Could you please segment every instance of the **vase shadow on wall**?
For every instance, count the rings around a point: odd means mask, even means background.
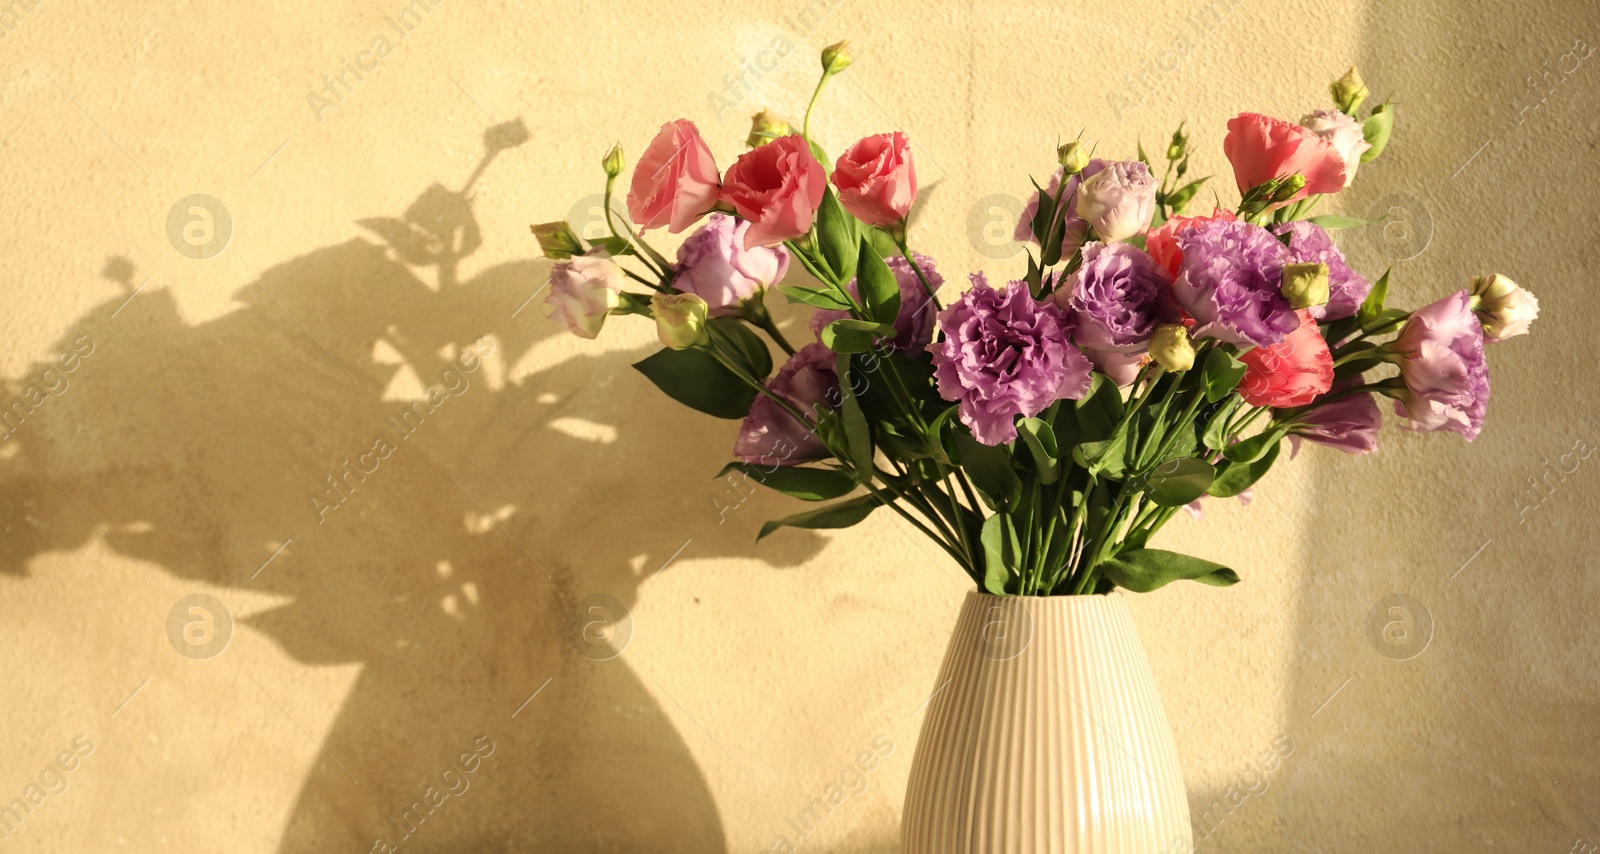
[[[607,850],[711,852],[726,850],[722,827],[705,777],[648,684],[672,690],[674,674],[644,670],[634,648],[615,656],[616,630],[579,617],[634,609],[646,582],[661,596],[688,600],[693,594],[671,579],[670,559],[740,556],[782,567],[799,565],[819,550],[822,539],[804,532],[753,546],[754,530],[779,504],[748,508],[724,525],[712,505],[714,464],[727,455],[733,429],[706,429],[705,417],[663,399],[628,366],[654,348],[620,351],[594,346],[558,361],[567,333],[530,297],[549,269],[544,260],[519,260],[462,273],[481,242],[470,193],[433,185],[400,216],[362,220],[367,236],[320,248],[273,267],[233,294],[244,308],[197,324],[186,323],[169,291],[154,285],[138,291],[132,262],[116,257],[104,272],[125,290],[77,321],[58,343],[62,351],[93,346],[62,391],[32,409],[0,454],[0,573],[25,576],[30,558],[106,536],[147,568],[215,587],[281,596],[287,604],[236,618],[307,665],[361,664],[361,671],[322,742],[280,841],[282,851],[381,850],[380,840],[415,851]],[[317,701],[264,674],[244,673],[289,709]],[[452,761],[483,747],[482,735],[495,746],[472,774],[453,769]],[[5,384],[8,405],[46,366]]]

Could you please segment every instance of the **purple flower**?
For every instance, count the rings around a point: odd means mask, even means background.
[[[1053,296],[1074,329],[1072,338],[1081,348],[1126,354],[1143,352],[1158,325],[1178,322],[1180,318],[1170,293],[1171,279],[1146,253],[1127,243],[1091,243],[1083,249],[1081,265]]]
[[[1329,275],[1329,296],[1327,304],[1309,307],[1310,316],[1318,320],[1335,320],[1353,316],[1372,288],[1372,284],[1350,268],[1327,232],[1318,225],[1305,221],[1294,221],[1274,226],[1273,231],[1277,235],[1290,234],[1289,263],[1322,263],[1327,266]]]
[[[946,400],[959,402],[959,416],[980,442],[990,445],[1004,444],[1016,439],[1015,416],[1034,416],[1055,400],[1080,398],[1090,389],[1092,369],[1088,359],[1068,342],[1066,325],[1057,305],[1034,301],[1025,282],[1013,281],[1004,289],[991,288],[981,272],[969,275],[974,286],[938,315],[944,340],[930,346],[939,393]]]
[[[1407,429],[1424,431],[1450,430],[1471,441],[1480,433],[1490,392],[1482,326],[1471,309],[1469,291],[1462,290],[1414,312],[1390,347],[1397,356],[1405,388],[1396,401],[1396,412],[1407,419]]]
[[[903,352],[919,353],[931,342],[936,318],[935,306],[910,264],[903,257],[893,256],[884,260],[898,282],[901,301],[899,311],[894,323],[897,333],[892,342],[892,348]],[[936,293],[944,281],[936,270],[934,259],[920,253],[912,253],[917,265]],[[811,328],[818,335],[828,323],[851,316],[848,311],[819,310],[812,315]],[[851,294],[859,299],[856,281],[852,280],[846,285]]]
[[[1145,163],[1136,160],[1110,162],[1095,175],[1085,177],[1076,194],[1073,211],[1078,218],[1088,223],[1100,239],[1108,242],[1119,241],[1146,232],[1150,227],[1159,183],[1150,173]]]
[[[1298,451],[1298,443],[1301,438],[1336,448],[1349,454],[1366,454],[1376,450],[1381,417],[1378,406],[1371,392],[1343,396],[1322,404],[1313,402],[1312,407],[1295,419],[1295,425],[1290,428],[1291,456]],[[1333,385],[1323,398],[1328,399],[1365,383],[1359,375]]]
[[[744,248],[744,239],[751,223],[714,213],[705,225],[695,231],[679,247],[672,285],[683,292],[695,294],[705,300],[712,316],[723,316],[738,310],[741,301],[751,298],[762,288],[776,283],[784,277],[789,263],[789,251],[782,246]]]
[[[1178,233],[1174,239],[1184,256],[1173,288],[1178,303],[1198,322],[1192,333],[1196,338],[1209,337],[1239,346],[1270,346],[1298,327],[1298,316],[1280,290],[1282,270],[1289,252],[1268,230],[1245,222],[1211,221]]]
[[[790,465],[827,458],[832,455],[814,431],[814,423],[801,423],[792,413],[764,393],[756,397],[749,414],[742,423],[733,451],[735,456],[745,462],[760,465]],[[834,354],[819,342],[803,347],[784,364],[767,384],[768,391],[787,401],[811,420],[820,408],[834,409],[840,397]]]

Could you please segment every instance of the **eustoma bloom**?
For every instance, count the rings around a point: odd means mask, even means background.
[[[572,333],[591,340],[598,335],[609,312],[620,305],[624,276],[622,269],[610,257],[603,254],[572,256],[553,265],[550,274],[550,292],[545,302],[552,307],[551,319],[563,320]]]
[[[1171,277],[1147,254],[1127,243],[1093,244],[1084,247],[1081,265],[1054,295],[1072,329],[1072,339],[1101,371],[1124,387],[1135,379],[1140,355],[1145,352],[1158,325],[1178,323],[1179,315],[1171,294]]]
[[[1165,269],[1170,276],[1177,277],[1184,253],[1177,246],[1176,238],[1178,234],[1209,222],[1220,221],[1235,221],[1236,217],[1231,211],[1216,209],[1210,214],[1202,216],[1189,216],[1175,215],[1147,235],[1147,250],[1153,259]]]
[[[1043,189],[1053,199],[1058,192],[1065,210],[1062,215],[1064,222],[1064,231],[1060,248],[1064,257],[1077,250],[1087,240],[1089,224],[1073,213],[1079,189],[1083,181],[1096,175],[1106,167],[1107,161],[1092,158],[1079,173],[1068,176],[1063,168],[1056,169],[1050,181]],[[1040,193],[1036,190],[1019,216],[1014,232],[1014,240],[1041,244],[1046,236],[1034,234],[1033,221],[1040,205]],[[1064,176],[1067,183],[1063,189],[1062,184]]]
[[[1193,331],[1196,338],[1209,337],[1242,347],[1271,345],[1277,342],[1300,325],[1300,320],[1280,291],[1282,269],[1287,260],[1287,250],[1269,231],[1245,222],[1213,221],[1178,233],[1175,242],[1183,257],[1173,291],[1180,305],[1198,323]]]
[[[1414,312],[1390,347],[1399,365],[1404,386],[1396,401],[1396,413],[1407,419],[1409,429],[1424,431],[1446,430],[1458,433],[1469,441],[1475,439],[1483,425],[1490,389],[1484,346],[1484,333],[1470,306],[1470,294],[1464,289]]]
[[[1228,131],[1222,147],[1233,168],[1238,189],[1244,192],[1273,180],[1299,174],[1305,178],[1305,186],[1285,201],[1296,201],[1310,195],[1336,192],[1345,186],[1345,164],[1336,147],[1308,129],[1283,120],[1254,113],[1243,113],[1228,122]]]
[[[875,226],[889,226],[903,222],[910,210],[917,195],[917,179],[908,141],[903,133],[895,132],[865,137],[846,150],[837,160],[832,178],[840,204],[845,210],[863,222]]]
[[[1300,326],[1275,344],[1254,348],[1242,353],[1238,358],[1246,365],[1246,372],[1238,387],[1238,392],[1247,405],[1286,408],[1307,405],[1329,389],[1333,380],[1333,363],[1329,349],[1316,323],[1302,311]]]
[[[784,246],[744,248],[744,237],[751,223],[714,213],[706,223],[679,246],[673,286],[682,291],[695,294],[705,300],[713,316],[723,316],[738,311],[742,302],[753,297],[762,289],[781,281],[789,268],[789,252]]]
[[[687,228],[713,208],[718,198],[719,186],[717,167],[708,147],[691,121],[681,119],[666,123],[646,149],[635,170],[627,197],[628,216],[642,229],[666,226],[671,233],[678,233]]]
[[[785,363],[767,384],[768,391],[787,402],[808,420],[805,424],[779,402],[764,394],[756,396],[749,414],[742,422],[734,448],[734,455],[744,462],[766,466],[791,465],[828,458],[830,453],[815,431],[814,424],[819,412],[835,408],[839,400],[839,385],[832,352],[818,342],[803,347]]]
[[[1539,310],[1538,300],[1530,293],[1502,274],[1495,274],[1475,278],[1472,283],[1471,303],[1483,326],[1485,338],[1491,342],[1499,342],[1528,332],[1532,321],[1537,318]]]
[[[944,340],[931,348],[939,394],[946,400],[959,402],[959,416],[979,442],[994,446],[1016,439],[1015,419],[1019,415],[1032,417],[1056,400],[1081,398],[1092,385],[1092,367],[1086,357],[1068,342],[1064,321],[1056,305],[1034,301],[1025,282],[1012,282],[1002,289],[991,288],[982,273],[971,274],[973,287],[938,315]]]
[[[1331,145],[1337,152],[1345,168],[1344,187],[1348,187],[1354,179],[1360,164],[1360,157],[1372,147],[1366,139],[1361,125],[1348,115],[1336,109],[1319,109],[1301,118],[1300,124]]]
[[[901,300],[897,316],[893,324],[896,330],[895,338],[889,339],[890,346],[900,352],[921,353],[932,340],[937,310],[928,292],[929,287],[936,292],[944,281],[931,257],[918,253],[912,255],[928,283],[927,289],[904,257],[896,255],[885,259],[886,265],[895,276]],[[850,312],[842,310],[820,310],[814,313],[810,324],[813,332],[818,333],[831,322],[848,317]],[[857,283],[853,280],[846,286],[851,294],[859,298]]]
[[[1349,393],[1362,384],[1361,376],[1356,376],[1332,386],[1324,397],[1326,402],[1316,403],[1309,409],[1295,418],[1289,430],[1290,441],[1297,445],[1299,438],[1333,447],[1350,454],[1367,454],[1376,449],[1381,417],[1377,404],[1370,392]]]
[[[1095,236],[1106,242],[1123,240],[1145,232],[1149,227],[1154,210],[1155,198],[1159,185],[1144,163],[1133,160],[1107,163],[1104,168],[1084,178],[1076,193],[1074,214],[1092,228]]]
[[[827,181],[823,168],[813,157],[804,138],[798,135],[789,135],[744,153],[728,170],[723,182],[722,198],[733,206],[739,217],[752,223],[743,240],[745,247],[772,245],[803,236],[810,231],[815,213],[825,193]]]
[[[1295,221],[1274,226],[1273,232],[1278,235],[1289,235],[1289,263],[1324,263],[1328,270],[1329,295],[1326,304],[1309,307],[1310,315],[1317,320],[1336,320],[1354,315],[1372,288],[1371,283],[1352,270],[1325,230],[1313,223],[1305,221]]]

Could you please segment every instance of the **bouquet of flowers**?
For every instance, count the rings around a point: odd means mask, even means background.
[[[633,171],[624,218],[611,207],[614,184],[625,168],[620,147],[604,157],[607,237],[585,242],[564,221],[532,227],[552,266],[548,302],[573,333],[593,339],[611,314],[652,317],[664,349],[634,365],[669,397],[711,416],[742,420],[728,471],[818,507],[764,525],[761,537],[780,527],[845,528],[886,506],[939,545],[991,595],[1051,595],[1153,590],[1180,578],[1223,587],[1239,581],[1230,567],[1147,545],[1172,514],[1207,497],[1241,496],[1276,463],[1283,443],[1307,440],[1359,455],[1375,449],[1383,396],[1407,429],[1479,435],[1490,392],[1484,345],[1525,333],[1538,312],[1535,297],[1502,275],[1487,275],[1415,312],[1386,305],[1388,272],[1373,282],[1351,269],[1328,232],[1370,222],[1310,213],[1322,198],[1342,191],[1387,145],[1396,112],[1388,101],[1361,115],[1368,91],[1354,68],[1330,87],[1333,104],[1293,122],[1247,112],[1229,121],[1223,144],[1241,198],[1235,208],[1185,215],[1205,179],[1187,181],[1189,140],[1182,127],[1170,138],[1161,179],[1141,145],[1136,160],[1099,159],[1081,140],[1060,145],[1054,176],[1039,184],[1016,229],[1030,251],[1021,277],[999,286],[972,272],[969,288],[942,304],[943,278],[932,259],[911,249],[906,226],[919,189],[909,140],[899,131],[866,136],[832,159],[808,130],[818,95],[851,62],[842,42],[822,52],[822,74],[798,133],[767,112],[757,115],[744,152],[722,173],[694,124],[681,119],[663,125]],[[808,340],[797,348],[780,332],[764,302],[771,289],[815,309]],[[644,237],[653,228],[678,233],[695,227],[670,261]],[[784,281],[796,263],[810,279]],[[773,345],[787,358],[774,372]]]

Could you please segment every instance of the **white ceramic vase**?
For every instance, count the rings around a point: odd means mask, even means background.
[[[973,591],[964,602],[925,715],[910,774],[903,817],[901,851],[906,854],[1154,854],[1192,851],[1188,804],[1171,732],[1126,601],[1121,594],[1041,597],[996,596]]]

